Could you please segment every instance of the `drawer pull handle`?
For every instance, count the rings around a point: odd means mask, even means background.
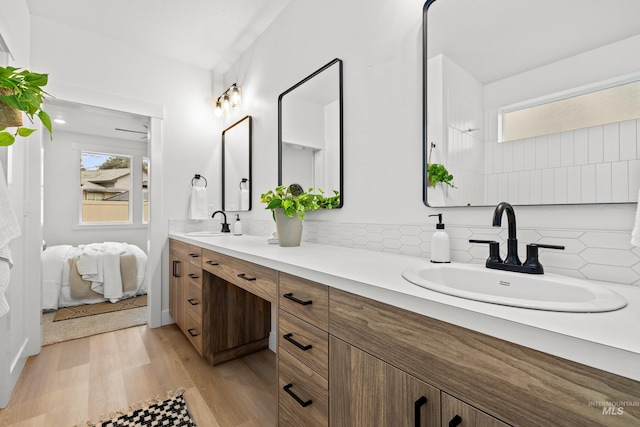
[[[195,329],[193,328],[189,329],[188,328],[188,333],[192,336],[190,337],[195,337],[199,335],[200,334],[195,333]]]
[[[195,299],[188,299],[188,302],[193,306],[195,306],[199,304],[199,302]]]
[[[289,394],[291,396],[303,407],[304,407],[308,406],[312,404],[312,400],[303,401],[303,400],[299,398],[296,394],[291,391],[290,388],[294,386],[291,382],[283,387],[283,390]]]
[[[211,260],[209,260],[205,262],[207,264],[211,266],[216,266],[220,264]]]
[[[293,301],[299,304],[304,305],[310,305],[312,304],[312,300],[303,301],[294,297],[293,298],[293,293],[288,293],[283,295],[284,297]]]
[[[462,418],[458,415],[455,415],[449,422],[449,427],[455,427],[459,426],[462,422]]]
[[[239,277],[245,280],[250,281],[255,281],[256,279],[256,277],[247,277],[245,273],[241,273],[236,276]]]
[[[306,351],[312,348],[312,344],[307,345],[303,345],[299,343],[292,338],[290,338],[294,335],[292,333],[288,333],[288,334],[283,335],[283,338],[291,343],[300,349],[304,351]]]
[[[180,264],[180,261],[173,261],[173,276],[177,278],[182,277],[178,274],[177,269],[178,264]]]
[[[427,403],[427,399],[425,396],[421,396],[414,404],[414,413],[415,427],[420,427],[421,425],[421,407],[425,405]]]
[[[195,258],[198,258],[199,256],[198,254],[191,253],[190,252],[189,257]]]
[[[197,279],[200,277],[195,274],[191,273],[187,275],[189,276],[189,277],[193,279]]]

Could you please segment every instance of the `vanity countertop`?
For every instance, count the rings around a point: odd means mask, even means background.
[[[628,302],[626,307],[618,311],[599,313],[562,313],[518,308],[474,301],[447,295],[416,286],[401,277],[403,269],[430,261],[424,258],[303,242],[300,247],[286,248],[267,243],[266,237],[240,236],[193,237],[171,232],[169,237],[323,284],[508,341],[636,380],[640,382],[640,287],[610,283],[599,283],[623,295]]]

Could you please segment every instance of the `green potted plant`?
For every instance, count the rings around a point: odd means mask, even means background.
[[[453,182],[454,177],[449,173],[444,165],[435,163],[431,163],[427,165],[427,177],[429,185],[435,188],[437,183],[441,182],[453,188],[456,188]]]
[[[267,203],[266,209],[272,210],[273,215],[276,225],[278,236],[280,246],[299,246],[302,234],[302,223],[306,212],[321,209],[331,209],[340,205],[340,197],[339,192],[335,190],[333,196],[325,196],[323,191],[319,188],[317,193],[313,193],[314,189],[310,188],[305,192],[299,184],[292,184],[288,186],[282,185],[261,195],[261,203]]]
[[[16,137],[27,137],[36,130],[22,126],[22,113],[23,111],[33,123],[34,115],[38,117],[47,130],[52,134],[51,120],[49,116],[42,108],[45,96],[49,94],[42,89],[48,82],[48,75],[31,72],[27,70],[13,67],[0,67],[0,146],[8,146],[14,143]],[[16,128],[13,132],[6,130],[8,128]]]
[[[443,164],[431,163],[431,159],[432,151],[435,145],[432,141],[430,144],[429,154],[427,164],[427,182],[430,187],[436,188],[436,185],[440,182],[449,186],[453,188],[456,188],[453,182],[454,177],[451,175]]]

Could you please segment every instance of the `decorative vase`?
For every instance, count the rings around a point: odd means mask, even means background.
[[[4,102],[0,100],[0,127],[19,127],[23,125],[22,118],[22,111],[12,107]],[[6,96],[13,95],[13,93],[10,89],[4,88],[0,88],[0,96]]]
[[[283,208],[274,209],[276,225],[279,242],[279,246],[284,247],[291,247],[300,246],[302,235],[302,221],[297,213],[291,217],[285,216]]]

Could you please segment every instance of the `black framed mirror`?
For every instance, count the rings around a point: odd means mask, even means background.
[[[515,205],[540,205],[632,203],[637,201],[640,182],[640,149],[635,136],[640,133],[640,57],[631,53],[640,50],[640,28],[636,18],[640,13],[640,2],[633,0],[614,0],[605,4],[592,0],[534,1],[486,0],[428,0],[423,7],[423,200],[429,206],[493,206],[504,199]],[[435,166],[443,166],[452,177],[455,188],[428,178],[431,166],[443,175]]]
[[[300,81],[282,93],[278,99],[278,185],[300,184],[305,190],[309,188],[322,189],[327,195],[331,195],[335,189],[340,192],[340,208],[344,203],[343,178],[343,61],[336,58]]]
[[[222,133],[222,209],[226,211],[251,211],[251,199],[252,183],[251,179],[252,161],[252,117],[248,115],[227,128]]]

